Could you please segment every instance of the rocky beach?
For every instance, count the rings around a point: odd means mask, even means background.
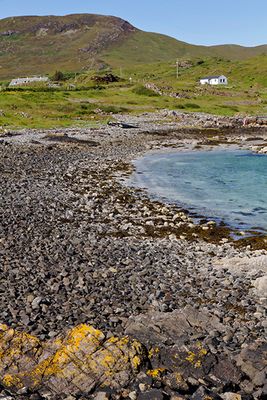
[[[238,400],[264,399],[267,394],[266,371],[266,339],[267,237],[247,237],[233,241],[229,227],[203,219],[198,223],[184,210],[174,205],[151,200],[144,191],[125,186],[122,182],[133,170],[132,159],[149,151],[235,145],[263,153],[267,147],[267,127],[260,120],[218,117],[199,113],[191,114],[162,111],[138,116],[118,116],[116,122],[97,128],[75,128],[44,131],[30,130],[3,133],[0,138],[1,203],[0,208],[0,292],[0,399],[94,399],[101,400],[116,399],[146,400],[151,399],[193,400],[208,399]]]

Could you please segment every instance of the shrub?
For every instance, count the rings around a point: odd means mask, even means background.
[[[194,109],[198,109],[202,108],[197,104],[193,103],[187,103],[183,105],[185,106],[183,107],[188,108]]]
[[[53,81],[64,81],[65,79],[64,73],[61,71],[56,71],[52,78]]]
[[[142,95],[151,97],[158,96],[160,95],[156,93],[153,90],[149,89],[142,85],[140,85],[136,87],[132,90],[133,92],[134,93],[138,95]]]

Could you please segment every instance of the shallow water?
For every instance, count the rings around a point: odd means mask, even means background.
[[[158,154],[150,154],[138,159],[134,162],[136,170],[127,182],[131,186],[147,189],[148,194],[155,198],[175,203],[188,210],[211,219],[222,221],[235,228],[246,230],[267,231],[267,156],[254,154],[248,151],[240,150],[224,150],[177,152]]]

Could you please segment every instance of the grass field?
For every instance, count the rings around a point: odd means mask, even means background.
[[[186,67],[180,67],[178,80],[176,76],[175,63],[165,63],[143,64],[121,69],[112,70],[114,74],[121,76],[121,80],[117,83],[96,85],[91,79],[93,72],[80,74],[75,78],[71,77],[58,88],[49,89],[41,86],[20,88],[11,90],[6,88],[7,81],[3,83],[0,93],[0,125],[2,129],[21,128],[46,128],[76,126],[94,126],[100,122],[106,122],[114,117],[118,113],[138,113],[148,111],[155,111],[162,108],[179,110],[188,112],[197,111],[229,116],[238,115],[267,115],[267,76],[265,72],[267,64],[267,56],[259,56],[252,59],[238,62],[234,62],[211,58],[198,59],[185,63]],[[202,75],[225,74],[229,79],[229,85],[225,87],[203,87],[198,84],[198,80]],[[164,95],[160,96],[144,87],[147,83],[154,84],[163,91]],[[170,97],[172,93],[178,93],[180,98]],[[75,89],[69,85],[75,83]]]

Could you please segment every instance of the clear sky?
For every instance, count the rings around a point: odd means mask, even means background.
[[[167,34],[181,40],[191,43],[209,45],[215,44],[234,43],[249,46],[267,44],[267,0],[146,0],[0,0],[0,18],[18,15],[63,15],[73,13],[94,13],[119,16],[127,20],[140,29]]]

